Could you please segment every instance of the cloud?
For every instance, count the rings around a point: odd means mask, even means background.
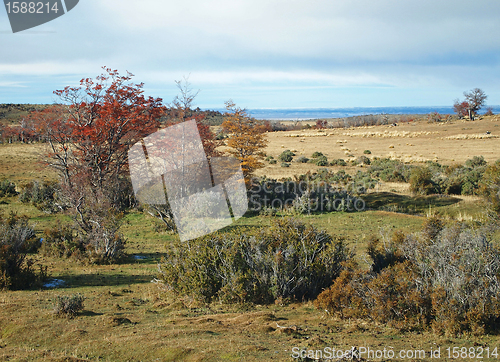
[[[373,99],[382,100],[376,93],[382,88],[400,90],[401,102],[415,93],[402,91],[410,89],[436,94],[439,89],[455,89],[459,97],[464,89],[489,86],[492,94],[499,91],[495,81],[500,75],[500,4],[499,0],[478,0],[473,3],[463,0],[403,0],[312,0],[306,2],[302,0],[188,0],[173,2],[154,0],[86,0],[65,16],[37,28],[38,32],[8,33],[7,16],[0,10],[0,48],[4,51],[0,55],[0,80],[5,84],[23,83],[31,86],[30,96],[35,96],[35,90],[58,89],[66,85],[76,84],[82,77],[94,77],[101,73],[101,66],[108,66],[123,72],[130,71],[151,90],[158,91],[175,92],[174,80],[190,74],[193,87],[218,91],[225,96],[232,92],[246,94],[245,99],[263,99],[258,93],[266,94],[266,99],[285,102],[284,96],[272,91],[287,88],[306,99],[311,89],[329,89],[329,96],[324,98],[325,106],[336,90],[353,87],[360,92],[372,92]],[[393,102],[398,95],[396,90],[386,104]]]

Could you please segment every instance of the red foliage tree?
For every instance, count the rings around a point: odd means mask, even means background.
[[[121,217],[119,211],[130,197],[130,183],[128,179],[128,151],[131,146],[158,129],[160,117],[165,109],[160,98],[147,97],[143,96],[143,84],[131,83],[132,73],[121,77],[116,70],[102,68],[106,71],[94,80],[90,78],[82,79],[79,87],[69,87],[53,92],[62,99],[62,104],[55,105],[33,115],[38,130],[46,139],[50,145],[49,164],[60,172],[62,178],[61,193],[67,204],[74,212],[75,218],[90,253],[101,261],[112,261],[118,257],[123,244],[118,233]]]
[[[461,118],[462,118],[468,115],[468,113],[469,105],[467,101],[462,101],[461,103],[458,99],[456,99],[453,107],[456,114]]]

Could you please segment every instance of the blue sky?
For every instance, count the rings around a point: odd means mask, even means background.
[[[202,108],[222,108],[228,98],[243,108],[362,107],[391,106],[450,106],[455,98],[463,98],[463,92],[479,86],[488,94],[487,104],[500,105],[500,0],[249,0],[194,0],[172,1],[148,0],[81,0],[70,13],[33,29],[13,34],[5,10],[0,8],[0,103],[51,103],[58,100],[51,92],[69,85],[76,85],[81,78],[99,76],[102,66],[134,73],[136,82],[144,82],[146,94],[163,98],[165,103],[171,102],[177,93],[175,81],[187,76],[194,89],[200,91],[195,103]]]

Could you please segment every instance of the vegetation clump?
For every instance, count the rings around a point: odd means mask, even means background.
[[[34,271],[34,262],[27,258],[28,253],[36,251],[39,245],[39,241],[36,237],[34,229],[28,223],[27,218],[12,214],[6,218],[0,217],[0,289],[26,289],[40,284],[46,276],[46,272],[41,266],[39,272]]]
[[[59,316],[63,317],[67,317],[71,318],[76,316],[79,312],[83,310],[84,306],[84,301],[85,299],[83,295],[79,294],[75,294],[71,296],[57,296],[57,300],[54,306],[54,313]]]
[[[481,334],[498,330],[498,317],[500,310],[500,252],[485,234],[462,223],[445,226],[438,218],[434,217],[427,220],[423,233],[406,235],[399,232],[390,237],[385,236],[383,241],[374,238],[369,242],[368,253],[373,261],[369,272],[363,271],[353,264],[343,270],[332,286],[319,295],[315,303],[316,307],[323,309],[342,318],[369,318],[382,323],[387,323],[402,330],[430,329],[439,334],[457,335],[466,332]]]
[[[289,150],[284,150],[278,157],[278,159],[283,162],[290,162],[292,161],[294,156],[296,154]]]
[[[16,184],[8,180],[3,180],[1,181],[0,182],[0,197],[10,197],[15,196],[18,194],[16,190]]]
[[[323,231],[294,219],[286,218],[273,219],[270,227],[259,231],[249,230],[237,230],[230,232],[220,232],[183,243],[178,242],[172,244],[166,256],[159,265],[160,273],[159,277],[165,286],[179,295],[188,295],[206,302],[217,300],[231,302],[271,303],[275,301],[313,299],[325,288],[329,286],[341,271],[343,262],[352,258],[342,238],[335,238]]]

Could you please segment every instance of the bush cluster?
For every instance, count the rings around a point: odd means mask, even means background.
[[[56,203],[57,194],[59,187],[56,182],[51,182],[47,181],[41,182],[37,181],[33,181],[29,183],[22,186],[21,192],[19,196],[21,202],[26,203],[30,203],[40,210],[45,212],[52,213],[58,212],[60,210]]]
[[[237,230],[230,232],[220,232],[187,242],[174,242],[159,266],[160,273],[159,277],[169,289],[180,295],[188,295],[204,302],[212,301],[266,303],[289,300],[301,300],[315,297],[339,275],[344,261],[349,260],[351,256],[342,239],[332,237],[325,232],[290,218],[273,219],[271,227],[257,230]]]
[[[425,166],[412,168],[410,179],[410,190],[415,193],[422,194],[434,194],[438,193],[450,195],[475,195],[480,193],[480,187],[483,176],[487,168],[487,164],[483,157],[476,156],[466,161],[465,165],[443,166],[436,162],[428,161]]]
[[[427,220],[422,233],[411,235],[396,233],[391,237],[385,237],[384,240],[372,239],[368,248],[368,253],[372,259],[372,266],[369,272],[363,271],[351,264],[344,269],[331,287],[320,294],[315,302],[317,308],[326,309],[329,313],[338,315],[343,318],[366,318],[391,325],[402,330],[421,329],[430,329],[439,334],[457,335],[464,332],[480,334],[498,329],[500,320],[500,251],[494,247],[485,235],[464,224],[456,224],[445,227],[439,218],[434,217]]]
[[[282,162],[290,162],[292,161],[294,156],[296,154],[289,150],[284,150],[278,157],[278,159]]]
[[[373,177],[379,178],[383,181],[388,182],[408,182],[410,177],[411,171],[413,167],[405,164],[400,161],[387,158],[383,159],[378,158],[374,158],[370,163],[369,171]]]
[[[341,159],[335,159],[331,161],[330,165],[333,166],[347,166],[347,164],[345,160]]]
[[[62,257],[66,258],[73,257],[80,260],[84,255],[85,251],[84,245],[76,238],[72,229],[66,226],[58,226],[48,229],[44,230],[40,251],[41,254],[47,256]]]
[[[325,169],[321,169],[316,173],[299,176],[297,180],[279,181],[262,178],[254,178],[248,192],[249,204],[250,210],[257,211],[261,211],[265,208],[273,208],[279,210],[285,210],[294,214],[304,214],[340,211],[351,211],[358,210],[353,206],[364,207],[364,203],[352,194],[357,193],[365,192],[365,184],[361,184],[361,180],[354,179],[342,170],[338,174],[332,173]]]
[[[16,190],[16,185],[12,182],[8,180],[4,180],[0,181],[0,197],[8,197],[15,196],[18,194]]]
[[[39,245],[34,229],[28,224],[27,218],[12,214],[7,218],[0,217],[0,289],[25,289],[40,284],[46,276],[46,271],[41,266],[39,272],[34,271],[34,262],[27,258],[27,254],[35,251]]]

